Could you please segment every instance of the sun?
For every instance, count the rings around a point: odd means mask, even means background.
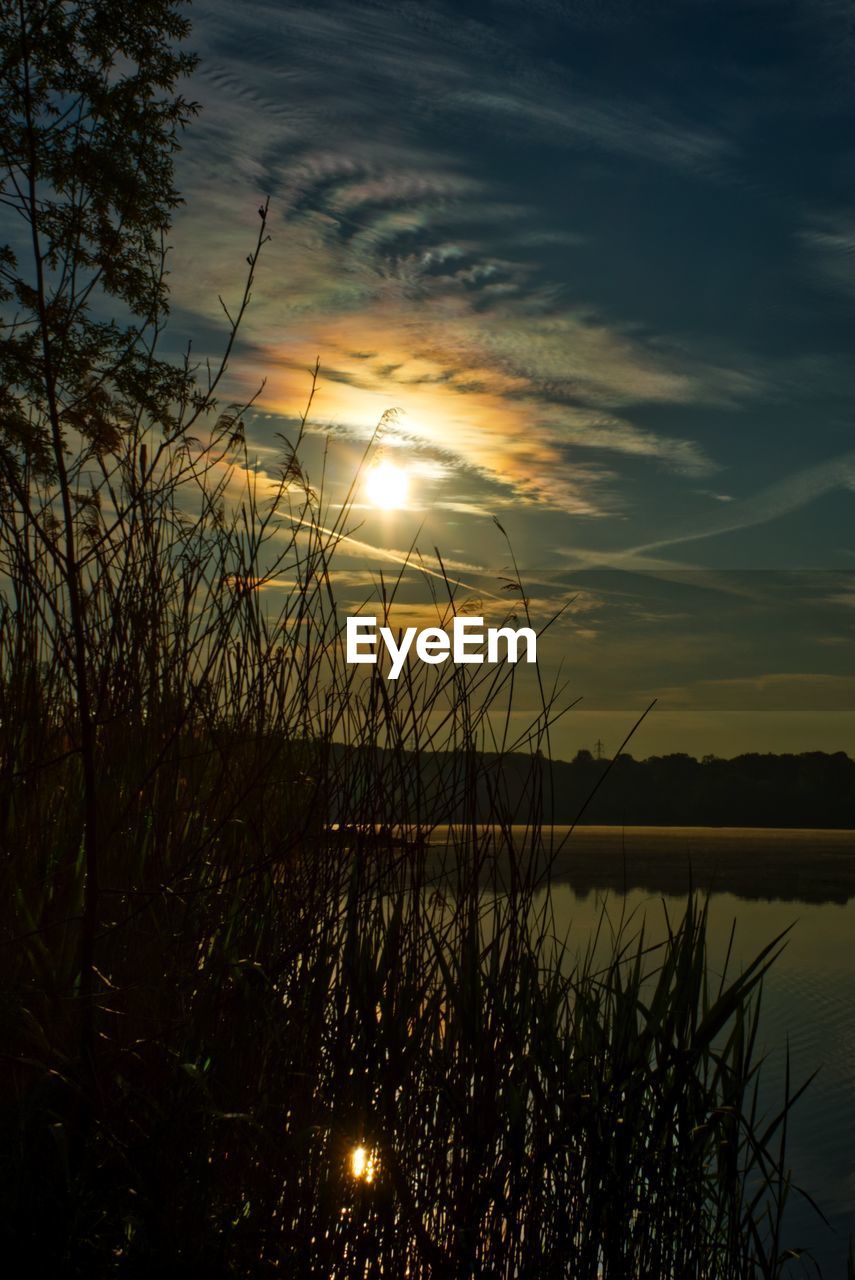
[[[365,481],[365,495],[374,506],[386,510],[395,510],[405,507],[409,493],[409,477],[405,470],[391,462],[383,461],[372,467],[367,473]]]

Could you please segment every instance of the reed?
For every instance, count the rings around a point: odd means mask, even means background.
[[[335,553],[350,529],[357,473],[343,506],[304,468],[306,413],[274,468],[260,468],[246,440],[248,406],[217,401],[268,230],[265,205],[243,293],[230,312],[222,364],[202,370],[156,356],[166,312],[163,230],[176,203],[168,157],[191,107],[169,93],[193,62],[169,50],[187,29],[170,0],[139,6],[47,6],[32,0],[0,22],[8,197],[31,229],[35,265],[28,279],[10,250],[0,257],[2,317],[0,451],[0,1245],[37,1273],[84,1276],[472,1277],[779,1277],[793,1259],[782,1240],[789,1090],[776,1117],[758,1114],[756,1042],[760,984],[778,944],[772,943],[745,972],[713,985],[705,958],[706,908],[693,900],[657,948],[629,921],[616,929],[609,961],[556,937],[550,906],[549,736],[565,691],[540,685],[540,710],[521,734],[512,732],[516,667],[408,667],[396,682],[347,664],[335,588]],[[416,552],[394,580],[381,580],[370,610],[392,626],[402,578],[423,568],[440,625],[473,606],[436,560],[423,567]],[[530,760],[522,827],[518,760],[511,801],[502,761],[521,750]],[[96,300],[137,319],[125,328],[92,312]],[[508,608],[532,626],[518,574]],[[76,130],[56,127],[71,98]],[[121,70],[131,55],[141,61],[133,81]]]
[[[301,471],[298,440],[285,444],[278,477],[260,477],[227,414],[203,447],[176,442],[140,480],[142,442],[134,442],[111,478],[111,509],[86,507],[85,634],[94,707],[100,877],[92,993],[81,990],[85,809],[62,584],[6,504],[2,547],[9,586],[0,621],[0,701],[4,1091],[2,1095],[4,1243],[68,1274],[133,1274],[168,1265],[209,1275],[438,1276],[779,1276],[786,1265],[780,1219],[789,1186],[781,1140],[791,1097],[775,1119],[757,1115],[757,996],[774,944],[746,971],[711,989],[705,954],[706,908],[692,900],[659,948],[624,924],[604,967],[554,935],[549,898],[550,827],[542,804],[543,748],[560,699],[553,690],[521,742],[506,734],[515,670],[410,667],[397,683],[346,665],[333,587],[335,547],[348,525]],[[528,826],[503,825],[502,756],[523,747],[531,753]],[[462,605],[448,580],[435,601],[441,619]],[[91,1063],[80,1045],[84,1014],[96,1033]],[[486,793],[498,820],[483,827],[480,810]],[[392,614],[396,583],[374,605]],[[452,816],[442,851],[434,834]]]

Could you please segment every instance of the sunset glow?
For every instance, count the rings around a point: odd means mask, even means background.
[[[188,202],[176,211],[171,282],[182,314],[220,321],[222,289],[236,289],[257,206],[233,175],[245,171],[265,195],[272,172],[271,232],[230,368],[241,397],[255,400],[247,424],[260,488],[277,484],[281,436],[295,437],[320,362],[303,435],[305,472],[337,512],[366,449],[372,450],[352,493],[356,529],[336,546],[342,607],[355,610],[381,568],[405,561],[412,536],[486,600],[506,592],[506,529],[536,611],[566,610],[549,629],[538,660],[553,671],[572,650],[579,711],[556,727],[552,749],[569,758],[584,744],[623,738],[640,708],[660,699],[632,741],[636,753],[855,749],[851,679],[852,549],[839,532],[854,465],[843,428],[852,387],[845,340],[852,302],[852,222],[842,190],[850,90],[822,107],[848,39],[836,6],[800,4],[812,35],[795,18],[774,50],[782,83],[799,88],[779,98],[767,79],[766,25],[750,6],[712,6],[734,40],[721,67],[692,5],[649,23],[621,4],[593,36],[586,6],[509,4],[467,9],[466,35],[441,6],[362,6],[293,6],[274,32],[264,6],[222,11],[223,31],[199,20],[200,51],[220,78],[197,84],[205,119],[219,131],[216,153],[190,129],[184,154]],[[652,98],[638,78],[637,40],[657,59],[663,40],[674,45],[674,79]],[[429,625],[430,591],[412,577],[397,607],[419,626]],[[803,120],[807,154],[829,159],[804,168],[789,164],[795,116]],[[624,210],[644,188],[646,216],[628,219]],[[746,203],[743,173],[765,178]],[[304,72],[284,80],[279,69],[291,58]],[[376,82],[359,69],[378,58]]]
[[[383,461],[371,467],[366,476],[365,483],[365,495],[368,501],[376,507],[387,511],[398,510],[406,506],[409,495],[409,475],[403,468],[391,462]]]

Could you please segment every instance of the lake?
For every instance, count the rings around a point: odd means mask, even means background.
[[[831,1224],[827,1228],[800,1196],[790,1197],[788,1244],[811,1248],[826,1276],[843,1276],[850,1233],[855,1238],[855,914],[855,832],[710,828],[622,828],[581,826],[568,837],[567,828],[554,831],[557,851],[552,868],[552,894],[557,931],[584,951],[605,906],[615,919],[624,910],[646,920],[651,942],[664,933],[663,903],[673,917],[681,914],[689,884],[710,893],[710,966],[721,969],[733,921],[737,926],[732,966],[744,966],[767,943],[792,924],[785,948],[766,979],[762,999],[761,1042],[769,1056],[763,1070],[764,1094],[770,1108],[783,1097],[785,1052],[789,1042],[792,1086],[797,1088],[814,1070],[819,1072],[792,1112],[787,1150],[794,1177],[816,1200]],[[442,847],[445,829],[435,832],[431,844]]]

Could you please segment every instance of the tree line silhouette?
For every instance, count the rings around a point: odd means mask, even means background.
[[[797,754],[745,753],[729,759],[708,755],[700,759],[681,752],[638,759],[625,752],[610,760],[581,749],[571,761],[538,759],[516,754],[495,758],[482,779],[479,809],[484,821],[495,820],[497,811],[502,821],[521,822],[529,811],[536,791],[545,821],[594,824],[839,828],[855,827],[855,762],[845,752],[806,752]],[[422,764],[427,793],[446,798],[455,792],[449,783],[460,763],[448,757],[432,757]],[[456,804],[447,816],[450,821],[460,816]]]

